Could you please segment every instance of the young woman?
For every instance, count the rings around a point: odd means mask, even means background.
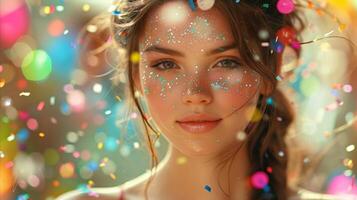
[[[130,99],[140,112],[144,124],[146,137],[153,162],[152,171],[119,186],[108,188],[93,188],[91,193],[73,191],[63,195],[59,199],[75,199],[180,200],[184,199],[193,200],[228,200],[275,199],[282,200],[300,198],[287,186],[287,170],[288,154],[284,140],[288,128],[293,119],[293,114],[285,97],[277,88],[281,66],[281,53],[284,47],[291,45],[299,53],[297,35],[304,26],[293,7],[284,14],[276,8],[278,1],[241,0],[199,1],[180,1],[140,0],[138,1],[118,1],[118,8],[112,16],[114,38],[123,53],[123,63],[119,67],[126,69],[128,79],[127,88]],[[170,144],[169,149],[164,159],[158,162],[154,147],[155,140],[162,134]],[[279,35],[277,31],[285,29],[289,31]]]

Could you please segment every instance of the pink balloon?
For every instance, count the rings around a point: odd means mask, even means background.
[[[28,9],[26,4],[22,3],[13,10],[9,12],[4,12],[4,8],[0,14],[0,47],[3,48],[8,48],[12,46],[17,40],[19,38],[27,32],[29,27],[29,17],[30,17]],[[3,3],[4,6],[7,3]]]

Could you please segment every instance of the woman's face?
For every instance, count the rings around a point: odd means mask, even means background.
[[[197,9],[193,12],[187,2],[181,1],[167,1],[149,12],[139,40],[139,52],[141,57],[139,65],[139,73],[134,76],[135,83],[141,91],[147,105],[149,113],[162,133],[178,150],[187,155],[216,155],[242,141],[237,139],[237,133],[244,130],[252,115],[252,107],[255,107],[259,94],[261,78],[258,74],[248,67],[243,65],[227,19],[215,8],[205,11]],[[183,129],[177,121],[188,115],[202,113],[222,119],[214,129],[204,133],[192,133]]]

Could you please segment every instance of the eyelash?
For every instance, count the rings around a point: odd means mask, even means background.
[[[236,69],[242,66],[241,62],[238,61],[234,59],[223,59],[218,62],[217,63],[215,66],[223,61],[230,61],[235,65],[232,67],[227,67],[225,68],[232,69]],[[169,60],[162,60],[164,61],[159,61],[158,63],[151,66],[153,68],[157,68],[159,70],[164,71],[169,69],[163,69],[158,67],[159,66],[162,64],[167,63],[172,63],[176,64],[173,61]],[[170,69],[172,68],[168,68]]]

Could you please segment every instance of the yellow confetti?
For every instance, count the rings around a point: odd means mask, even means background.
[[[90,9],[90,5],[89,4],[85,4],[82,6],[82,10],[85,12],[88,12]]]
[[[347,158],[343,160],[343,162],[344,166],[345,166],[351,169],[353,168],[353,160]]]
[[[258,109],[254,106],[249,106],[251,107],[248,107],[245,114],[246,118],[252,120],[250,121],[256,122],[260,120],[261,120],[262,116],[263,116],[260,110]]]
[[[116,180],[116,178],[115,174],[111,173],[110,176],[113,180]]]
[[[346,24],[339,23],[338,31],[339,30],[341,32],[343,32],[346,28]]]
[[[137,52],[133,52],[130,57],[131,62],[135,64],[139,62],[140,60],[140,54]]]
[[[89,180],[88,183],[89,188],[90,187],[94,185],[94,181],[93,180]]]
[[[38,134],[40,138],[41,136],[42,138],[45,137],[45,133],[41,132]]]
[[[97,145],[98,150],[99,149],[102,149],[103,147],[103,143],[101,142],[100,141]]]
[[[50,14],[50,7],[49,6],[45,6],[44,9],[44,13],[46,14]]]
[[[122,101],[121,100],[120,96],[115,96],[115,97],[118,101]]]
[[[178,158],[177,159],[177,164],[182,165],[186,163],[187,162],[187,158],[183,156],[182,156]]]

